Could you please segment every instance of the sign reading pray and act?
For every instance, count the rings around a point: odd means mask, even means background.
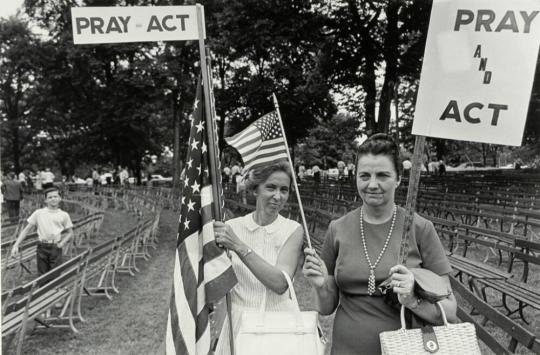
[[[196,6],[134,6],[132,7],[75,7],[71,8],[74,44],[82,44],[113,43],[134,42],[199,40]]]
[[[536,0],[434,0],[429,27],[413,126],[413,134],[434,137],[518,146],[521,144],[529,103],[540,43],[540,1]]]

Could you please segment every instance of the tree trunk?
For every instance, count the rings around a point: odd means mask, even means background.
[[[400,5],[399,1],[395,0],[392,0],[388,5],[386,9],[387,25],[384,47],[384,54],[386,65],[386,71],[379,104],[379,109],[377,127],[377,132],[389,133],[389,129],[391,112],[391,102],[394,95],[395,84],[397,80],[397,71],[398,43],[399,37],[397,25],[398,21],[398,13]]]
[[[16,174],[20,173],[20,157],[19,130],[19,126],[18,117],[15,117],[10,120],[11,126],[12,143],[13,163],[13,168]]]
[[[374,58],[370,58],[371,56],[366,57],[365,74],[365,78],[363,81],[362,86],[366,94],[364,105],[365,115],[366,129],[366,133],[368,137],[377,132],[376,130],[377,128],[375,119],[376,103],[376,83],[375,66],[375,62]]]

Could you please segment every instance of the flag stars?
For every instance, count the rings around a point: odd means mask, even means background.
[[[191,143],[191,147],[193,151],[194,150],[198,149],[198,144],[200,143],[196,140],[195,140]]]
[[[193,192],[200,192],[200,186],[197,182],[196,180],[193,184],[192,186],[191,184],[191,188]]]
[[[199,100],[197,99],[194,101],[193,110],[196,110],[198,106]]]
[[[184,229],[187,229],[185,230],[189,229],[189,226],[190,220],[186,220],[184,223]]]
[[[195,126],[197,129],[197,133],[201,132],[202,131],[204,127],[202,123],[202,122],[203,121],[199,122],[199,124]]]
[[[191,199],[190,201],[187,205],[188,209],[188,213],[190,211],[194,211],[195,201],[194,203]]]
[[[185,181],[184,182],[184,187],[188,187],[189,185],[189,178],[186,177]],[[185,203],[184,199],[183,201],[182,199],[182,203]]]
[[[201,147],[202,153],[205,153],[207,151],[207,147],[205,143],[206,142],[203,142]]]
[[[192,167],[193,159],[190,159],[187,163],[188,168],[191,168]]]

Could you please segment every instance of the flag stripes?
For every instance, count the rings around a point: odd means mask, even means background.
[[[202,91],[199,84],[193,113],[190,117],[192,121],[184,187],[182,194],[182,203],[178,231],[174,270],[174,276],[165,339],[166,353],[178,355],[206,355],[210,352],[211,336],[209,322],[210,304],[222,298],[237,282],[232,266],[223,249],[218,248],[214,239],[213,220],[214,222],[212,184],[208,168],[210,163],[209,158],[205,124],[203,118]]]
[[[287,150],[281,128],[278,114],[274,111],[260,118],[245,129],[232,137],[224,139],[225,141],[239,152],[244,162],[245,171],[280,160],[288,160]]]

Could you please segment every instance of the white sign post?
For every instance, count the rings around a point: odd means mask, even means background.
[[[532,87],[540,41],[540,2],[536,0],[433,0],[432,10],[413,125],[412,134],[451,139],[519,146],[522,139]]]
[[[403,237],[407,237],[410,232],[419,188],[421,158],[424,148],[426,136],[489,143],[521,146],[540,42],[540,0],[433,0],[431,15],[412,130],[416,136],[406,204],[406,215]],[[400,251],[400,261],[403,251],[403,247]]]
[[[206,123],[209,146],[208,152],[211,163],[216,161],[218,152],[212,113],[215,111],[211,99],[211,93],[205,46],[204,41],[206,37],[204,15],[204,7],[199,4],[193,6],[159,6],[107,7],[71,7],[74,44],[91,44],[160,41],[183,41],[194,40],[199,41],[200,61],[203,80]],[[209,163],[209,170],[212,177],[215,203],[213,204],[216,218],[221,218],[221,195],[216,184],[218,171],[215,164]],[[226,301],[229,325],[232,330],[232,323],[230,293],[226,293]],[[175,352],[173,341],[167,337],[165,348],[167,354]],[[235,355],[232,336],[234,333],[230,332],[230,346],[231,354]]]
[[[197,22],[197,6],[135,6],[131,7],[71,7],[74,44],[117,43],[134,42],[199,40],[199,28]]]

